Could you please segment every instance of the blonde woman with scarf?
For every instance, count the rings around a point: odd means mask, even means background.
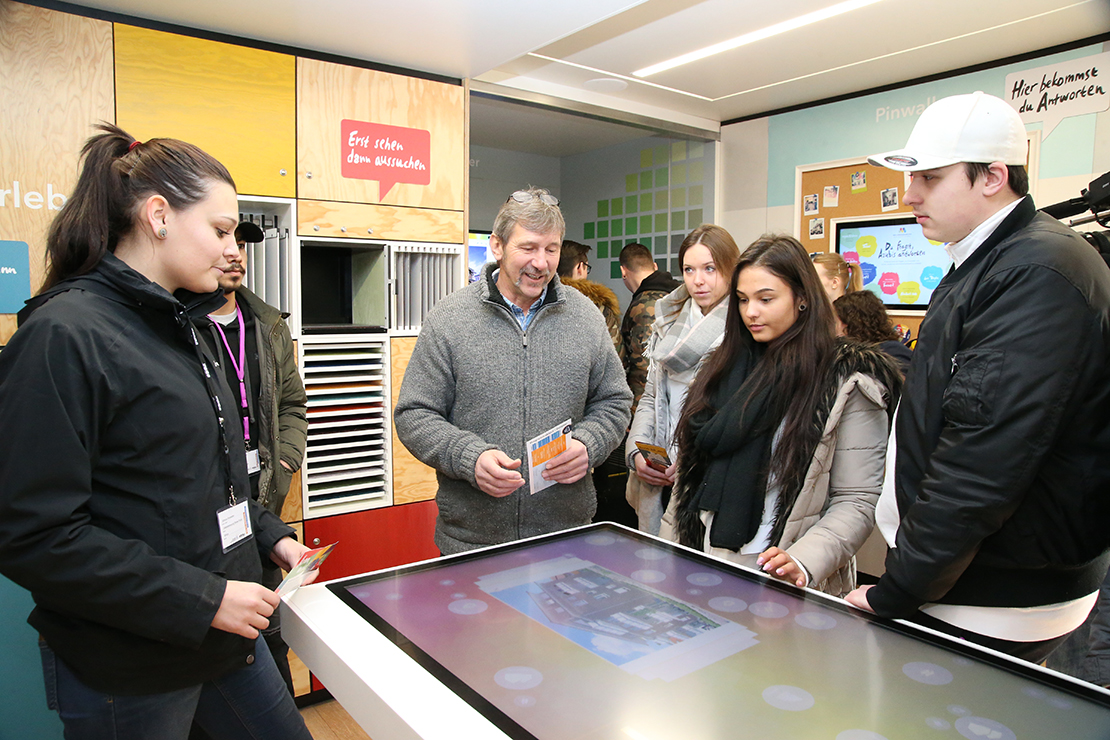
[[[689,234],[680,246],[679,261],[682,267],[683,285],[657,302],[656,315],[646,353],[649,363],[646,385],[631,425],[626,446],[626,457],[630,471],[627,500],[637,512],[639,530],[657,535],[675,476],[676,449],[674,435],[687,392],[705,356],[720,344],[724,332],[731,273],[739,258],[739,249],[730,234],[719,226],[704,223]],[[670,466],[653,467],[638,447],[637,441],[669,450]]]

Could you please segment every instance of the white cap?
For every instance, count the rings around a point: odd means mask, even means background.
[[[936,101],[921,114],[904,148],[867,157],[871,164],[901,171],[918,171],[939,168],[962,162],[987,163],[1000,162],[1007,165],[1025,165],[1027,160],[1027,139],[1024,125],[1016,110],[1000,98],[980,92],[953,96]]]

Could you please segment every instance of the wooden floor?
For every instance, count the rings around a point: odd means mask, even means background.
[[[339,704],[333,699],[301,709],[301,713],[306,725],[314,740],[372,740]]]

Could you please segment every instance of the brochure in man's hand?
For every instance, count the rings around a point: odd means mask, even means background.
[[[555,480],[545,480],[542,475],[549,460],[566,450],[568,441],[571,437],[572,425],[572,419],[567,420],[548,431],[528,441],[527,445],[530,488],[532,495],[556,484]]]
[[[305,552],[297,563],[289,572],[277,588],[276,592],[280,597],[291,593],[301,586],[309,576],[320,568],[324,561],[330,554],[338,543],[332,544]]]
[[[660,446],[652,445],[637,441],[636,445],[643,455],[645,462],[651,467],[661,472],[665,471],[671,464],[671,461],[665,448]]]

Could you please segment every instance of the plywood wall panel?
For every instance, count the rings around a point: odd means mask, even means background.
[[[23,241],[29,245],[30,290],[36,293],[44,276],[45,239],[48,227],[64,200],[77,181],[79,152],[86,139],[93,134],[92,124],[101,121],[113,122],[112,24],[4,0],[0,0],[0,140],[0,190],[8,190],[0,210],[0,240]],[[30,192],[40,193],[42,200],[35,209],[37,199],[25,200]],[[19,182],[20,203],[14,203],[14,182]]]
[[[457,211],[322,201],[301,200],[298,204],[298,233],[302,236],[361,239],[384,239],[458,244],[463,241],[463,212]]]
[[[240,194],[294,197],[296,185],[294,170],[296,158],[295,61],[294,56],[123,25],[115,24],[115,58],[119,125],[137,138],[172,137],[196,144],[228,167]]]
[[[297,90],[298,129],[298,194],[300,198],[367,203],[379,203],[461,211],[465,209],[464,175],[466,171],[464,87],[460,86],[298,57]],[[340,138],[343,119],[430,131],[430,182],[425,185],[397,182],[382,197],[377,180],[342,177],[342,160],[347,153]]]
[[[436,494],[438,486],[434,470],[417,460],[400,441],[394,429],[392,433],[392,452],[393,498],[395,505],[433,499]],[[410,359],[417,337],[392,337],[391,342],[391,409],[395,409],[404,374]]]

